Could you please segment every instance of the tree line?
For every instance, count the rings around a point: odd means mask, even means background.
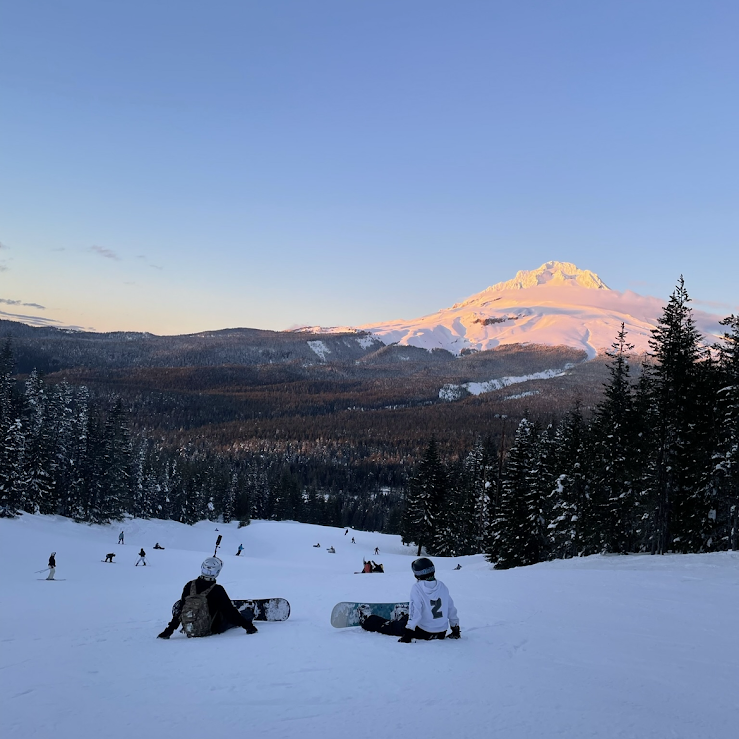
[[[497,569],[596,553],[680,553],[739,549],[739,317],[732,315],[720,322],[726,329],[720,344],[706,349],[694,322],[682,277],[653,330],[649,353],[638,368],[632,368],[631,346],[623,324],[609,353],[609,373],[602,399],[587,419],[577,402],[555,426],[525,416],[518,426],[509,449],[489,450],[480,442],[460,461],[443,463],[433,438],[410,483],[402,523],[403,540],[436,555],[460,555],[483,551]]]

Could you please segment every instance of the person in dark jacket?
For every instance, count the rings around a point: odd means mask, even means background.
[[[173,609],[173,616],[170,622],[158,638],[169,639],[180,624],[182,605],[187,597],[192,594],[193,585],[196,595],[209,590],[206,596],[211,620],[211,634],[218,634],[234,627],[243,627],[247,634],[254,634],[259,632],[253,624],[254,613],[249,607],[240,612],[234,605],[223,587],[215,582],[223,565],[222,561],[216,557],[208,557],[201,566],[201,576],[189,582],[184,586],[181,598]]]
[[[46,579],[49,580],[54,580],[54,578],[56,567],[55,556],[56,552],[52,552],[49,558],[48,565],[49,573]]]
[[[139,566],[139,563],[143,563],[143,566],[146,566],[146,559],[145,561],[146,554],[142,547],[140,550],[139,554],[139,558],[137,561],[135,566]]]

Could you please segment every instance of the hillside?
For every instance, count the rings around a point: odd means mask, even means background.
[[[373,739],[378,736],[474,737],[495,734],[510,739],[537,737],[675,739],[710,739],[731,734],[737,718],[735,695],[739,647],[734,635],[737,600],[735,554],[591,557],[495,572],[480,556],[435,560],[439,577],[449,586],[461,618],[462,640],[406,644],[356,628],[337,630],[329,625],[330,608],[340,600],[408,600],[413,553],[392,536],[352,531],[356,545],[339,528],[257,521],[245,529],[206,521],[190,527],[172,522],[132,520],[106,527],[80,525],[61,518],[24,515],[18,520],[0,519],[0,559],[24,564],[7,568],[4,580],[19,607],[5,610],[2,654],[0,735],[10,737],[104,736],[108,739],[252,734],[267,738]],[[232,597],[284,596],[291,602],[292,614],[285,623],[261,623],[254,637],[237,630],[199,640],[156,640],[184,583],[198,574],[201,560],[213,553],[216,526],[223,537],[221,582]],[[45,582],[39,573],[51,551],[56,551],[58,582]],[[365,557],[384,563],[385,575],[355,575]],[[147,568],[133,566],[140,546],[150,554]],[[100,561],[111,551],[117,555],[113,566]],[[126,546],[116,545],[119,530],[125,530]],[[246,548],[241,558],[233,556],[239,543]],[[157,540],[166,550],[150,550]]]

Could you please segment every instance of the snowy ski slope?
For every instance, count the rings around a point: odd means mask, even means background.
[[[191,528],[174,522],[135,520],[111,527],[84,526],[56,517],[26,516],[0,522],[0,560],[3,566],[0,617],[0,736],[7,738],[183,739],[210,736],[319,739],[363,739],[372,737],[541,739],[546,738],[714,739],[735,736],[739,722],[739,554],[596,557],[496,572],[479,556],[435,561],[456,602],[461,620],[463,640],[407,644],[356,629],[334,630],[328,622],[332,606],[340,600],[407,600],[411,584],[410,564],[414,554],[397,537],[286,522],[254,522],[247,528],[203,522]],[[249,637],[241,630],[194,641],[177,634],[170,641],[156,640],[184,583],[198,574],[201,560],[213,553],[217,527],[224,538],[219,554],[225,563],[220,580],[232,597],[285,596],[292,604],[292,617],[285,623],[259,623],[259,634]],[[364,557],[385,563],[386,575],[355,575]],[[58,583],[39,580],[50,551],[56,551]],[[149,567],[133,567],[140,546],[147,550]],[[117,554],[114,566],[100,562],[111,551]],[[115,544],[121,527],[127,533],[125,546]],[[246,547],[241,557],[233,556],[240,542]],[[166,551],[151,549],[158,540]]]

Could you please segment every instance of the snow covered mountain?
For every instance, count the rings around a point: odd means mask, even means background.
[[[628,332],[628,340],[639,353],[649,350],[648,341],[667,300],[643,296],[630,291],[620,292],[611,289],[594,273],[566,262],[550,261],[531,271],[519,271],[513,279],[493,285],[461,302],[430,315],[410,320],[398,320],[357,326],[387,344],[408,345],[428,349],[442,348],[458,355],[466,351],[482,351],[506,344],[563,345],[585,350],[590,358],[611,346],[623,321]],[[693,314],[699,329],[710,342],[720,334],[720,317],[695,310]]]

